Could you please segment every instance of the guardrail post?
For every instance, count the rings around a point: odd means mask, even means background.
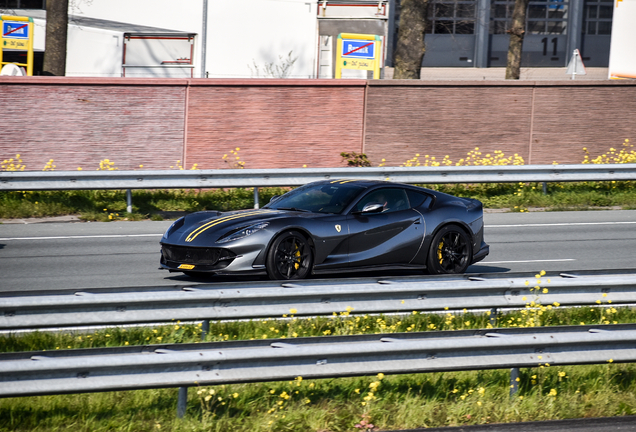
[[[547,195],[547,184],[546,182],[542,182],[542,187],[544,196],[545,195]]]
[[[254,207],[255,209],[259,209],[259,189],[258,187],[254,187]]]
[[[510,397],[514,396],[518,390],[519,380],[519,368],[511,368],[510,373]]]
[[[127,211],[128,213],[132,213],[132,194],[131,189],[127,189],[126,191],[127,207]]]
[[[209,331],[210,323],[210,321],[209,320],[205,320],[202,322],[201,331],[202,329],[201,336],[201,340],[204,342]]]
[[[185,414],[187,405],[187,397],[188,387],[180,387],[179,389],[177,405],[177,418],[183,418]]]
[[[489,321],[491,326],[494,327],[498,326],[497,325],[497,315],[498,311],[497,308],[492,308],[490,311]]]

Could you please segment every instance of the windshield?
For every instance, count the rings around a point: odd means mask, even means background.
[[[285,194],[276,200],[263,207],[265,208],[285,210],[306,211],[318,213],[330,213],[339,214],[351,203],[353,199],[366,188],[349,183],[342,184],[336,183],[320,183],[311,183],[293,190]]]

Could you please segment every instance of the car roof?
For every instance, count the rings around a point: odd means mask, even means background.
[[[316,181],[316,183],[327,184],[344,184],[348,183],[359,186],[367,188],[378,185],[393,186],[409,186],[404,184],[386,181],[377,180],[355,179],[340,178],[338,179],[328,179]]]
[[[328,179],[316,181],[315,183],[322,184],[350,184],[362,187],[367,189],[372,188],[377,186],[398,187],[408,188],[423,191],[428,191],[428,189],[412,185],[402,183],[387,181],[367,179],[353,179],[342,178],[338,179]]]

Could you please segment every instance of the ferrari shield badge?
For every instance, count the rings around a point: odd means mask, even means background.
[[[341,225],[337,224],[336,226],[335,224],[335,228],[338,233],[341,232]]]

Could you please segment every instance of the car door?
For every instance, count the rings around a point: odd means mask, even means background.
[[[364,196],[354,205],[347,216],[349,236],[349,266],[354,267],[409,264],[420,249],[425,231],[422,215],[411,208],[406,191],[401,188],[390,187],[386,188],[375,189]],[[372,203],[382,204],[382,211],[374,213],[361,213],[365,206]]]

